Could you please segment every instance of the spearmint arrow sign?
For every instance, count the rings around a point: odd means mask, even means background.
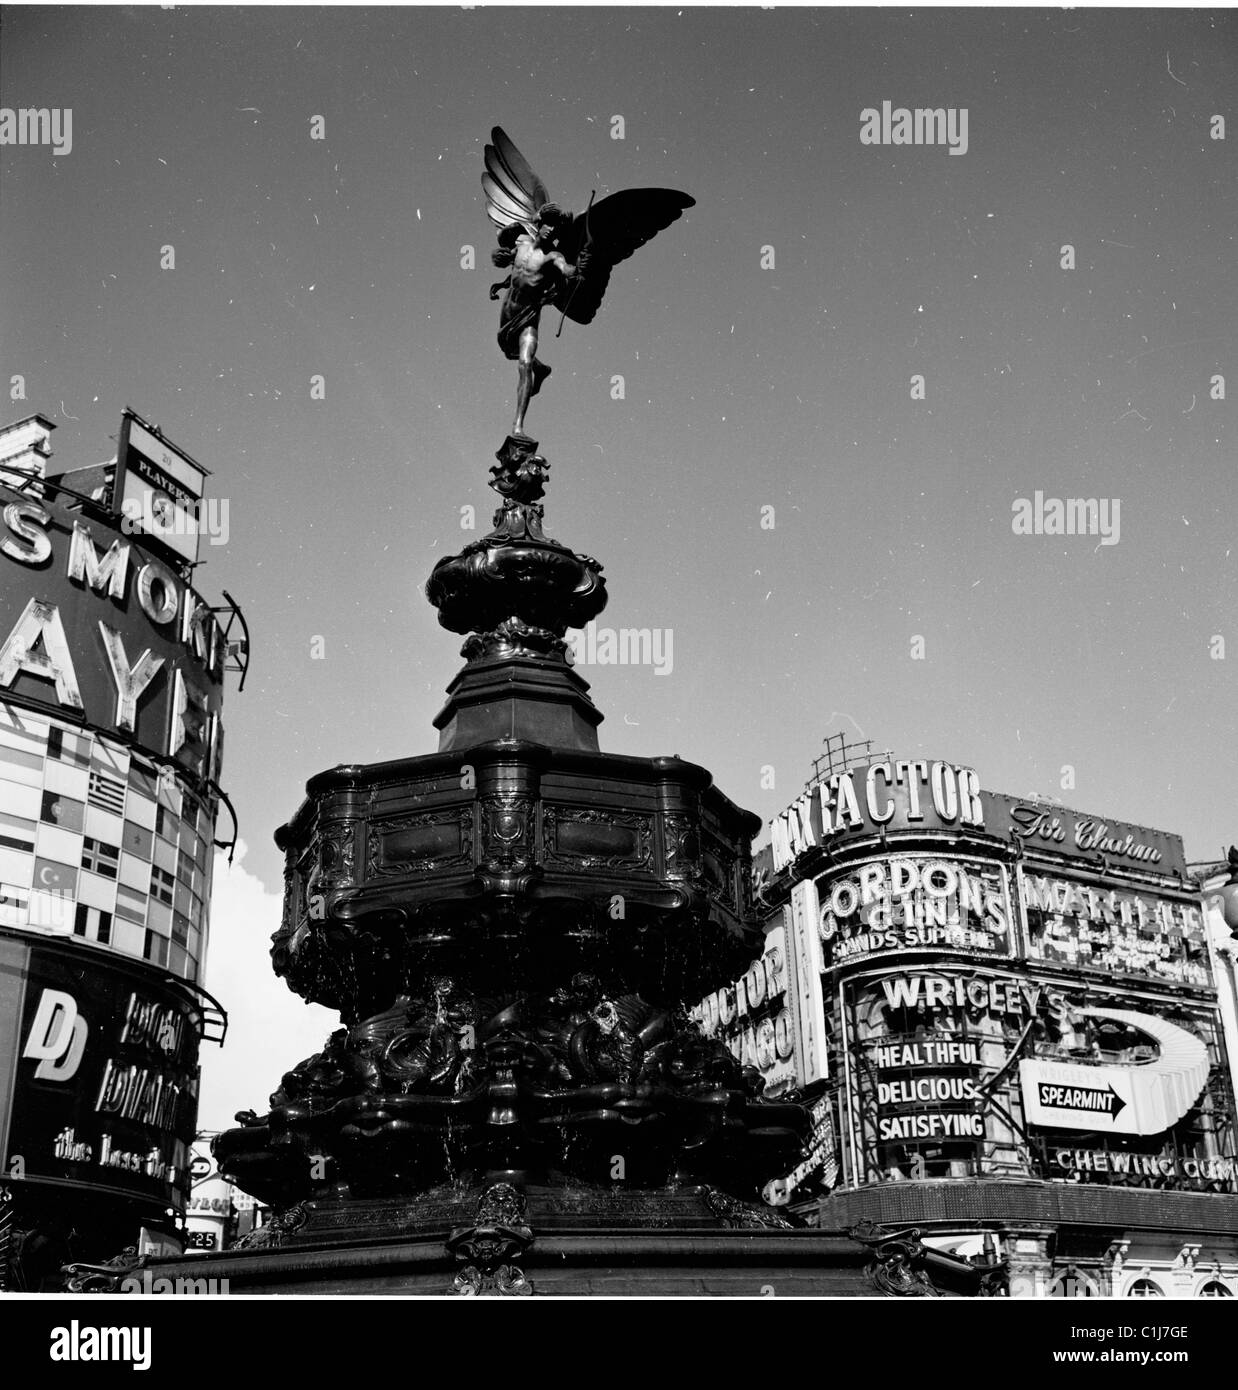
[[[1082,1015],[1125,1023],[1155,1044],[1157,1054],[1153,1059],[1126,1064],[1117,1062],[1096,1064],[1030,1059],[1020,1061],[1020,1078],[1026,1122],[1048,1129],[1139,1135],[1161,1134],[1179,1122],[1195,1104],[1207,1080],[1211,1064],[1204,1041],[1179,1026],[1149,1014],[1123,1010],[1088,1008],[1079,1011]]]
[[[1126,1101],[1115,1092],[1111,1084],[1102,1089],[1042,1082],[1039,1083],[1039,1101],[1042,1108],[1051,1109],[1082,1110],[1115,1118],[1126,1106]]]

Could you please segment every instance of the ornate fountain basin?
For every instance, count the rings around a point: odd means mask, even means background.
[[[761,949],[752,909],[750,842],[759,822],[716,789],[707,770],[674,757],[643,759],[545,746],[521,739],[498,739],[463,750],[364,766],[342,766],[312,778],[305,803],[275,837],[286,856],[284,913],[272,950],[276,972],[303,998],[341,1009],[346,1022],[370,1016],[435,972],[447,973],[473,989],[500,995],[528,983],[549,989],[583,969],[623,978],[630,989],[651,1000],[697,998]]]

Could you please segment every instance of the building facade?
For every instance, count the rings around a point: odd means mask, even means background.
[[[194,475],[179,452],[128,411],[117,461],[56,479],[47,477],[51,423],[38,415],[0,432],[0,1168],[0,1277],[11,1287],[36,1288],[52,1279],[65,1259],[102,1259],[129,1245],[176,1250],[182,1241],[201,1042],[221,1039],[226,1020],[202,986],[222,752],[222,697],[227,648],[219,612],[195,591],[184,519]],[[146,506],[121,506],[122,488],[140,496],[134,478],[146,487]],[[151,498],[155,509],[168,534],[151,525]]]
[[[1176,835],[983,790],[975,770],[940,761],[871,756],[823,775],[775,822],[758,866],[770,915],[765,957],[731,989],[697,1007],[697,1019],[763,1075],[770,1094],[804,1093],[814,1100],[817,1132],[801,1167],[771,1185],[766,1196],[834,1229],[869,1220],[890,1228],[916,1227],[944,1249],[1006,1258],[1011,1296],[1224,1297],[1238,1295],[1238,1168],[1233,1087],[1205,907]]]

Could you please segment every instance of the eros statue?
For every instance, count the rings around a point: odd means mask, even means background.
[[[498,248],[491,255],[496,266],[511,269],[507,279],[490,287],[491,300],[506,291],[501,308],[498,342],[506,357],[518,363],[517,403],[512,435],[525,438],[524,421],[530,398],[537,393],[551,369],[537,358],[538,331],[542,307],[551,304],[576,323],[590,324],[600,305],[614,265],[625,259],[694,205],[694,199],[679,191],[659,188],[630,189],[608,196],[594,207],[592,196],[585,211],[574,216],[553,203],[545,185],[501,128],[494,128],[484,153],[486,172],[481,176],[489,217],[498,229]]]

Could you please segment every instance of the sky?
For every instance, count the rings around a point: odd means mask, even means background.
[[[593,325],[543,323],[542,355],[555,371],[527,418],[550,463],[547,533],[603,562],[611,598],[598,626],[660,630],[672,663],[585,666],[609,753],[681,756],[709,767],[725,793],[767,821],[796,798],[828,733],[978,768],[983,786],[1183,834],[1189,860],[1215,860],[1238,833],[1234,804],[1238,551],[1231,510],[1235,461],[1238,15],[1182,10],[17,8],[0,14],[0,103],[72,110],[72,149],[0,145],[0,383],[9,386],[8,420],[39,410],[55,421],[53,472],[110,458],[123,407],[132,406],[212,471],[209,495],[228,502],[227,543],[207,545],[197,587],[239,600],[253,636],[246,690],[227,690],[224,785],[238,811],[244,850],[217,875],[206,983],[233,1016],[228,1046],[205,1059],[202,1125],[219,1129],[322,1041],[335,1018],[292,997],[266,969],[283,868],[272,837],[321,768],[433,752],[432,720],[462,659],[422,592],[433,563],[489,529],[488,467],[511,424],[516,372],[499,351],[481,173],[490,126],[501,124],[565,206],[636,185],[684,189],[697,206],[616,270]],[[864,110],[967,110],[967,146],[863,143]],[[1104,501],[1108,535],[1015,534],[1016,509],[1036,496]]]

